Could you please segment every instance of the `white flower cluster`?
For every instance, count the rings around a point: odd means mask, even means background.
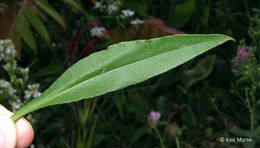
[[[9,75],[11,83],[12,83],[16,86],[23,86],[28,79],[29,68],[22,68],[18,66],[17,67],[17,62],[15,58],[16,56],[16,51],[12,42],[10,39],[5,39],[7,40],[0,40],[0,60],[4,60],[2,61],[6,63],[5,64],[3,67],[4,69]]]
[[[7,63],[2,67],[7,71],[11,71],[9,72],[14,71],[17,69],[17,61],[16,60],[12,60],[10,61],[5,61],[9,63]]]
[[[15,58],[16,56],[16,51],[12,42],[10,39],[0,40],[0,62],[2,59],[5,64],[3,67],[6,72],[7,72],[9,76],[10,82],[4,79],[0,79],[0,94],[4,96],[4,97],[8,99],[8,101],[12,108],[12,112],[17,110],[27,102],[31,99],[39,96],[42,94],[38,91],[39,87],[39,84],[36,84],[28,85],[28,89],[24,91],[24,88],[26,88],[26,86],[29,76],[29,68],[23,68],[18,66]],[[21,98],[23,93],[24,92],[24,99]]]
[[[92,37],[99,37],[103,35],[105,31],[105,28],[103,27],[94,26],[94,27],[90,29],[90,33]]]
[[[120,3],[115,1],[116,0],[110,0],[108,1],[102,0],[98,1],[96,1],[94,5],[94,9],[98,9],[102,12],[106,12],[110,15],[119,10]],[[134,16],[136,12],[129,9],[124,9],[120,11],[122,12],[121,13],[119,17],[122,19],[127,19]],[[94,27],[92,32],[91,30],[91,36],[98,36],[102,35],[103,29],[105,28],[99,28],[95,27]],[[139,19],[140,18],[136,18],[132,20],[131,19],[130,24],[135,25],[139,25],[144,23],[144,21]]]
[[[94,5],[94,9],[99,9],[99,10],[107,12],[108,14],[112,14],[118,10],[119,10],[119,4],[120,3],[116,2],[111,1],[113,2],[107,2],[107,4],[102,0],[100,1],[96,1]]]
[[[140,18],[137,18],[133,20],[130,22],[130,24],[135,25],[143,24],[144,22],[145,21],[138,19]]]
[[[0,82],[0,87],[3,88],[7,88],[11,87],[11,83],[5,80],[1,79]]]
[[[41,94],[42,93],[38,91],[40,85],[38,84],[31,84],[33,85],[28,85],[28,90],[25,90],[24,93],[25,94],[24,97],[26,99],[36,98],[40,96]]]
[[[0,94],[6,94],[10,97],[14,99],[17,99],[18,98],[16,92],[17,94],[17,90],[14,88],[13,88],[11,83],[3,79],[0,79]]]
[[[114,12],[118,10],[118,6],[114,3],[110,4],[109,4],[107,8],[107,10],[108,14],[112,14]]]
[[[124,18],[134,16],[135,12],[129,9],[126,9],[121,11],[122,13],[121,17]]]
[[[94,9],[98,9],[102,7],[102,2],[95,2],[94,7]]]
[[[9,82],[7,82],[7,83],[1,80],[0,80],[1,86],[5,86],[8,87],[4,90],[7,92],[8,92],[9,96],[10,96],[14,99],[10,99],[9,102],[12,108],[12,110],[13,112],[18,110],[20,108],[26,103],[30,101],[32,99],[39,97],[41,95],[41,91],[40,93],[39,90],[38,91],[40,85],[38,84],[36,84],[28,85],[28,89],[24,91],[24,99],[22,102],[17,96],[17,90],[13,88]],[[1,82],[4,82],[3,85]]]
[[[23,75],[27,75],[29,71],[29,70],[28,66],[27,68],[20,68],[20,73]]]
[[[11,101],[9,102],[12,108],[13,113],[14,112],[21,108],[24,104],[23,101],[22,103],[20,99],[16,99],[16,101]]]
[[[16,54],[16,51],[12,42],[10,39],[6,39],[4,40],[0,40],[0,62],[3,58],[3,60],[7,61],[13,58],[15,58]]]
[[[38,91],[40,85],[38,84],[36,84],[28,85],[28,89],[24,91],[24,98],[23,103],[17,96],[17,90],[12,87],[10,83],[4,80],[0,80],[0,87],[5,88],[5,90],[9,95],[9,96],[13,98],[14,99],[10,99],[9,102],[12,108],[12,110],[13,112],[18,110],[20,108],[31,99],[33,99],[39,97],[41,94],[42,93]]]

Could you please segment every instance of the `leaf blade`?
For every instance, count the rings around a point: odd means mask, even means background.
[[[179,5],[175,10],[172,16],[171,17],[174,23],[173,26],[178,29],[180,28],[184,25],[189,21],[191,16],[192,16],[192,13],[195,7],[195,0],[187,0],[182,3],[184,4]]]
[[[66,26],[64,20],[62,18],[53,7],[50,7],[52,6],[45,1],[43,0],[34,0],[34,1],[38,7],[44,11],[45,13],[49,15],[60,24],[63,28],[64,29],[66,30]]]
[[[29,25],[26,20],[24,16],[23,15],[19,15],[17,18],[16,23],[16,28],[19,33],[24,41],[26,41],[24,42],[37,53],[37,46],[35,40],[31,31],[29,27]]]
[[[0,18],[0,39],[6,39],[11,31],[12,30],[12,26],[15,21],[16,16],[13,11],[9,8],[5,8],[7,9],[4,9],[4,11]]]
[[[10,34],[13,43],[15,47],[17,54],[17,58],[20,59],[21,55],[21,47],[22,49],[21,40],[21,36],[15,29],[12,33],[11,31],[11,36]]]
[[[223,35],[176,35],[148,40],[141,40],[128,42],[124,42],[110,46],[106,50],[93,54],[86,58],[79,61],[70,68],[57,80],[38,98],[32,101],[21,109],[16,112],[12,118],[12,119],[16,120],[22,116],[32,111],[48,106],[58,104],[67,103],[80,100],[84,98],[90,98],[123,88],[143,81],[167,71],[214,47],[232,39],[230,37]]]
[[[50,40],[49,35],[47,31],[47,30],[40,19],[39,18],[33,9],[34,8],[27,7],[23,7],[23,12],[24,14],[27,19],[38,32],[49,44]]]
[[[83,12],[82,8],[73,0],[63,0],[64,2],[70,5],[78,10],[78,11]]]

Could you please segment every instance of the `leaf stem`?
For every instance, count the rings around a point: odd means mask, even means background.
[[[157,126],[153,126],[153,128],[155,131],[158,138],[160,142],[161,147],[164,148],[165,148],[165,147],[162,136],[161,135],[158,129],[157,130]]]
[[[180,148],[180,146],[178,137],[177,135],[175,139],[176,143],[176,147],[179,148]]]

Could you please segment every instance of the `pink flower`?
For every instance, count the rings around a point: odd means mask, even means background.
[[[242,63],[246,62],[250,62],[251,60],[251,54],[252,56],[251,50],[248,50],[246,46],[238,46],[237,50],[237,54],[234,58],[234,69],[233,67],[232,72],[236,73],[241,65]]]
[[[251,59],[251,51],[249,50],[247,50],[246,46],[238,46],[237,53],[236,57],[234,58],[236,62],[241,63],[241,62],[250,61]]]
[[[149,114],[147,118],[148,122],[151,123],[156,124],[158,121],[161,115],[159,112],[152,110]]]

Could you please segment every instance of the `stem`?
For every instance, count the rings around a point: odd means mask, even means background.
[[[163,139],[156,126],[153,127],[156,133],[158,138],[159,138],[160,142],[162,148],[166,148],[165,147],[163,140]]]
[[[253,96],[249,96],[248,93],[249,90],[247,89],[246,88],[245,93],[246,97],[248,101],[245,103],[247,103],[247,107],[249,111],[250,115],[250,131],[252,134],[254,127],[254,106],[252,105],[256,102],[251,101],[253,100],[249,98]]]
[[[250,109],[250,131],[252,134],[254,127],[254,113],[252,109]]]
[[[246,12],[248,16],[250,26],[251,26],[252,28],[253,24],[251,20],[251,15],[250,14],[248,5],[247,0],[244,0],[245,8],[246,8]]]
[[[213,106],[216,111],[222,119],[224,123],[224,125],[226,129],[227,132],[228,130],[228,126],[227,122],[225,118],[219,109],[217,105],[212,98],[213,98],[207,91],[206,93],[210,98],[209,99]]]
[[[176,146],[177,148],[181,148],[179,142],[179,140],[177,135],[176,133],[175,143],[176,141]],[[165,125],[169,127],[170,128],[172,127],[166,122],[160,122],[161,125]]]
[[[180,147],[178,136],[177,135],[175,139],[177,148],[181,148]]]

